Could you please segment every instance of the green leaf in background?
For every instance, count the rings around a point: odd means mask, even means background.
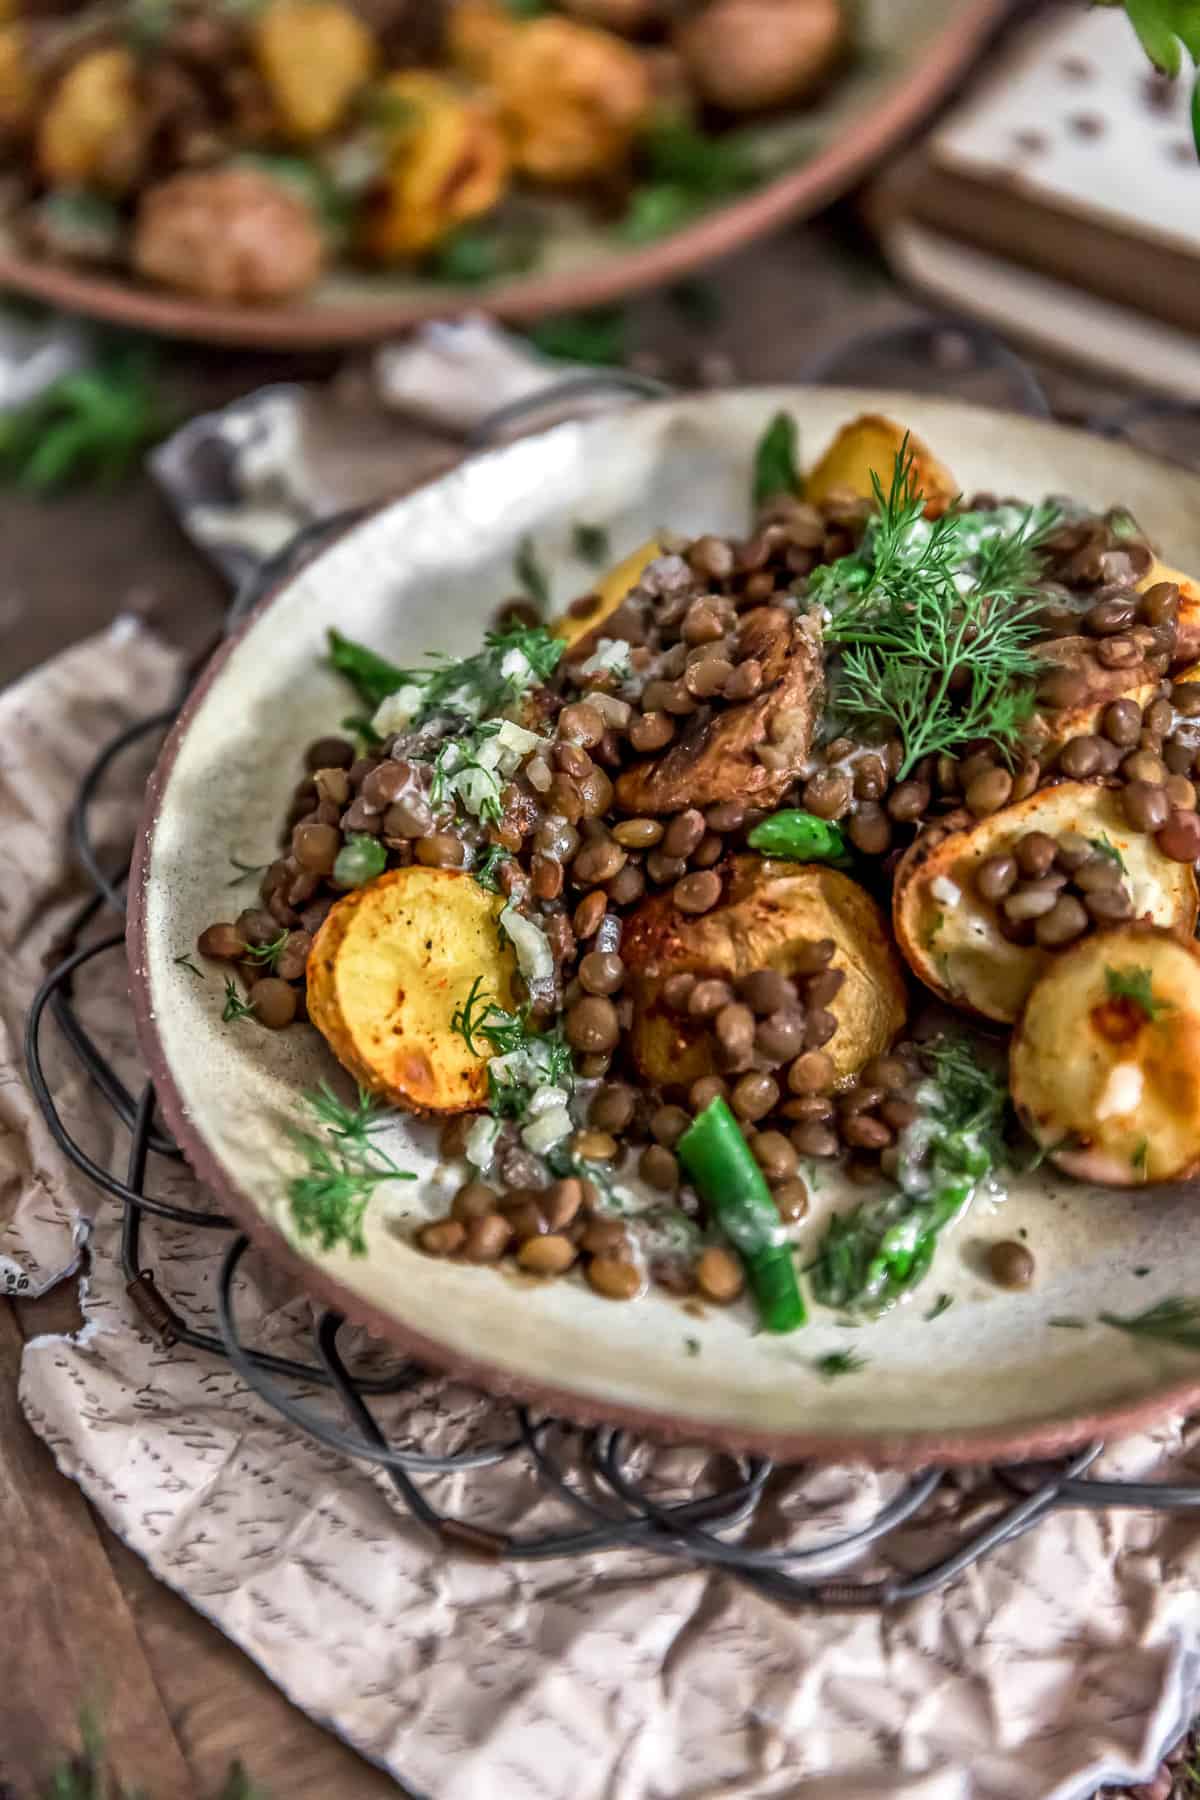
[[[609,366],[624,362],[626,354],[627,319],[624,308],[613,306],[543,319],[528,330],[529,339],[543,354],[559,359]]]
[[[464,286],[478,285],[528,271],[536,261],[540,250],[539,235],[528,229],[504,228],[494,225],[462,227],[433,252],[427,264],[428,272],[436,279]]]
[[[96,366],[58,379],[27,405],[0,413],[0,478],[43,495],[89,479],[115,484],[137,464],[145,450],[175,426],[175,418],[163,403],[155,381],[155,359],[148,347],[136,345],[107,354]]]
[[[639,158],[646,177],[634,189],[618,231],[628,242],[649,242],[682,227],[706,207],[731,198],[755,185],[764,173],[747,139],[737,134],[710,135],[676,114],[659,114],[647,128],[639,143]]]
[[[804,489],[799,464],[798,430],[795,419],[788,413],[781,411],[774,415],[759,441],[755,453],[751,496],[756,507],[775,495],[786,494],[799,495]]]
[[[1182,65],[1181,47],[1187,51],[1196,70],[1193,80],[1190,111],[1193,139],[1200,156],[1200,4],[1195,0],[1096,0],[1101,5],[1122,5],[1144,50],[1152,63],[1163,74],[1172,80],[1179,75]]]

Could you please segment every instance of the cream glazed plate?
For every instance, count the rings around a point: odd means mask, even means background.
[[[1195,477],[1131,450],[1063,427],[915,395],[827,389],[759,389],[677,400],[564,426],[477,457],[358,524],[264,602],[210,664],[167,742],[153,778],[134,866],[128,945],[139,1032],[165,1118],[201,1179],[269,1254],[288,1265],[310,1291],[429,1364],[564,1414],[793,1458],[810,1455],[905,1465],[1029,1457],[1131,1429],[1200,1401],[1200,1352],[1107,1327],[1100,1313],[1134,1314],[1169,1296],[1200,1297],[1200,1250],[1193,1185],[1121,1191],[1084,1186],[1040,1168],[943,1237],[931,1276],[906,1305],[849,1330],[824,1308],[787,1337],[757,1332],[750,1302],[707,1308],[656,1289],[631,1305],[602,1299],[575,1276],[554,1283],[422,1255],[410,1240],[420,1222],[443,1214],[463,1169],[439,1164],[437,1125],[393,1115],[378,1140],[417,1180],[379,1188],[366,1213],[366,1255],[321,1251],[293,1233],[285,1191],[299,1164],[288,1130],[303,1122],[302,1095],[326,1079],[349,1095],[350,1085],[311,1026],[274,1033],[223,1019],[220,966],[207,964],[203,982],[177,962],[211,921],[252,902],[253,887],[228,892],[231,859],[259,865],[272,856],[308,742],[339,727],[348,692],[324,661],[330,625],[409,667],[431,650],[470,655],[511,583],[515,547],[528,535],[549,574],[555,612],[592,584],[595,573],[573,553],[573,522],[606,526],[615,559],[665,527],[685,535],[746,532],[753,449],[771,412],[784,407],[798,419],[806,463],[814,460],[840,426],[868,409],[900,419],[947,461],[965,492],[1070,496],[1098,510],[1127,506],[1170,564],[1200,567],[1200,508]],[[1035,1285],[1017,1293],[995,1287],[984,1270],[989,1245],[1022,1235],[1037,1260]],[[861,1194],[825,1170],[817,1176],[806,1242],[814,1243],[828,1214]],[[851,1379],[829,1380],[817,1365],[831,1353],[850,1350],[864,1362]],[[941,1293],[956,1303],[929,1318]]]

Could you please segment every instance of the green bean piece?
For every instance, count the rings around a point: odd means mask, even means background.
[[[784,809],[768,816],[750,831],[747,840],[751,847],[765,854],[806,862],[820,861],[835,863],[849,861],[846,840],[836,824],[799,809]]]
[[[796,1274],[791,1248],[784,1239],[780,1218],[761,1171],[726,1101],[718,1096],[700,1113],[675,1145],[678,1157],[708,1206],[711,1217],[740,1256],[764,1327],[774,1333],[788,1333],[806,1322],[807,1315]]]

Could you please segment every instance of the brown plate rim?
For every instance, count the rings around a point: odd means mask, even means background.
[[[681,278],[699,265],[719,259],[803,212],[812,211],[846,189],[935,103],[1008,7],[1005,0],[974,0],[940,30],[924,57],[885,92],[880,104],[807,162],[746,197],[649,246],[607,256],[594,268],[467,289],[438,288],[405,299],[259,309],[174,295],[0,250],[0,284],[27,296],[113,324],[235,348],[317,350],[373,341],[428,320],[482,312],[518,324],[549,314],[596,306]]]
[[[619,1427],[661,1442],[700,1443],[735,1454],[764,1453],[781,1462],[818,1461],[878,1468],[925,1469],[940,1465],[1011,1463],[1058,1456],[1096,1440],[1112,1439],[1152,1425],[1170,1414],[1200,1407],[1200,1373],[1168,1383],[1149,1396],[1076,1415],[1012,1427],[903,1432],[862,1436],[742,1427],[736,1423],[702,1424],[672,1413],[625,1403],[604,1403],[555,1384],[513,1376],[484,1359],[453,1350],[381,1309],[298,1252],[226,1170],[190,1117],[158,1031],[151,1000],[147,953],[145,891],[161,802],[188,729],[225,664],[245,635],[301,576],[309,578],[316,563],[382,510],[377,508],[333,535],[301,572],[288,573],[263,596],[209,660],[187,698],[161,750],[146,789],[130,870],[126,946],[136,1036],[155,1088],[160,1112],[193,1172],[257,1247],[295,1278],[303,1290],[374,1335],[397,1345],[412,1359],[498,1397],[519,1402],[578,1423]],[[1057,422],[985,408],[1029,428],[1088,435]],[[1139,450],[1138,456],[1149,462],[1161,460]]]

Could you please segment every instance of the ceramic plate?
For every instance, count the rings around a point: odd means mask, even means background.
[[[789,218],[812,212],[843,191],[922,118],[953,82],[1004,9],[1003,0],[867,0],[862,36],[867,51],[815,107],[753,127],[767,161],[782,173],[741,199],[706,213],[684,229],[636,248],[594,224],[574,205],[547,207],[545,245],[535,270],[519,278],[470,289],[388,272],[372,276],[348,269],[336,270],[303,301],[284,307],[252,308],[159,292],[133,281],[34,258],[0,229],[0,285],[69,310],[169,336],[236,345],[299,349],[377,340],[425,319],[481,310],[521,323],[553,312],[599,305],[636,290],[663,284],[771,230]]]
[[[287,1139],[304,1091],[337,1069],[311,1027],[275,1034],[221,1019],[222,979],[211,967],[203,982],[175,963],[205,925],[252,902],[253,883],[230,891],[231,857],[258,865],[271,857],[306,742],[336,727],[348,707],[343,685],[322,665],[326,629],[332,622],[406,666],[430,650],[472,652],[496,602],[510,589],[514,546],[532,533],[560,607],[589,584],[589,570],[571,558],[571,521],[605,523],[620,555],[664,525],[684,533],[745,532],[752,447],[773,408],[795,412],[810,461],[841,423],[870,407],[907,422],[949,463],[965,491],[1072,495],[1098,508],[1125,503],[1176,564],[1200,566],[1200,511],[1195,478],[1125,447],[1049,424],[918,396],[825,389],[762,389],[678,400],[565,426],[489,453],[372,515],[266,600],[208,668],[162,754],[153,782],[134,868],[129,939],[138,1026],[166,1119],[200,1176],[270,1254],[286,1260],[313,1292],[430,1363],[577,1418],[600,1418],[791,1457],[813,1454],[908,1464],[1024,1456],[1115,1433],[1200,1397],[1200,1354],[1130,1336],[1097,1322],[1100,1311],[1137,1312],[1167,1294],[1200,1294],[1200,1240],[1192,1226],[1195,1193],[1181,1188],[1124,1193],[1089,1189],[1039,1173],[997,1208],[981,1206],[941,1245],[931,1278],[910,1304],[852,1331],[826,1313],[792,1336],[755,1335],[750,1305],[703,1311],[659,1290],[631,1305],[606,1302],[575,1277],[551,1284],[424,1257],[407,1240],[419,1220],[443,1212],[457,1176],[438,1165],[436,1126],[411,1120],[388,1125],[388,1149],[421,1180],[383,1189],[367,1215],[368,1255],[322,1254],[290,1233],[284,1187],[297,1162]],[[1025,1231],[1039,1272],[1029,1292],[1001,1292],[981,1274],[987,1243]],[[814,1367],[821,1355],[853,1348],[867,1365],[832,1383]],[[840,1197],[826,1171],[814,1195],[813,1231]],[[924,1316],[942,1291],[956,1303],[931,1321]],[[1082,1330],[1054,1326],[1062,1316],[1086,1320]]]

